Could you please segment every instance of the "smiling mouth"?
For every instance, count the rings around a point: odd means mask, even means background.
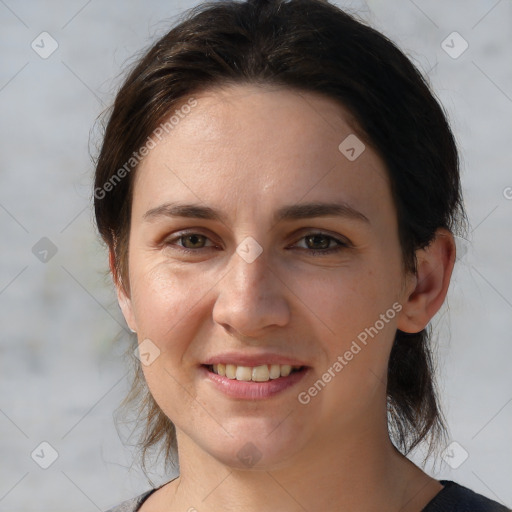
[[[291,374],[303,371],[308,367],[302,366],[296,366],[275,364],[271,364],[255,366],[246,366],[230,364],[224,364],[221,363],[212,365],[202,365],[210,372],[229,379],[234,380],[250,382],[265,382],[283,377],[287,377]]]

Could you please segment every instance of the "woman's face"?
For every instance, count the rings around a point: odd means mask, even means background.
[[[325,443],[362,442],[377,429],[386,430],[386,379],[388,359],[400,315],[401,303],[411,289],[403,275],[396,214],[383,161],[367,144],[365,148],[353,133],[346,110],[323,96],[278,88],[243,85],[214,89],[195,96],[197,103],[144,159],[135,176],[129,248],[129,298],[120,293],[120,302],[129,325],[137,331],[145,377],[156,402],[177,427],[178,440],[235,467],[277,467],[319,450]],[[288,375],[287,365],[303,368]]]

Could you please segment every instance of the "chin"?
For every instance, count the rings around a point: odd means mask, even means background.
[[[285,465],[287,460],[297,454],[303,445],[307,436],[303,426],[290,424],[285,425],[289,418],[282,421],[286,416],[278,420],[274,418],[272,422],[259,420],[252,422],[245,420],[238,422],[230,422],[229,426],[224,428],[229,432],[234,432],[238,434],[230,436],[226,434],[220,437],[212,439],[204,439],[199,443],[204,450],[221,463],[231,468],[239,470],[256,470],[267,471],[276,470]]]

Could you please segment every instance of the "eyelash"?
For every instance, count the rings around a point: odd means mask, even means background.
[[[325,233],[312,231],[303,235],[299,240],[302,240],[307,237],[316,236],[320,236],[329,239],[329,243],[333,240],[337,245],[333,247],[325,249],[317,249],[299,248],[304,250],[309,254],[315,256],[323,256],[332,254],[338,252],[343,249],[350,247],[350,244]],[[168,239],[164,242],[164,246],[171,246],[178,247],[180,251],[189,254],[196,253],[201,250],[208,248],[206,247],[195,249],[190,249],[176,244],[173,242],[182,240],[185,236],[198,235],[209,240],[207,236],[197,232],[191,231],[189,232],[182,232],[172,238]]]

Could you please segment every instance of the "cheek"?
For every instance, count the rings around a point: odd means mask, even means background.
[[[331,284],[331,290],[323,304],[319,303],[319,309],[332,331],[322,339],[326,356],[325,364],[319,367],[312,386],[318,381],[329,382],[319,401],[334,425],[343,424],[368,414],[374,405],[381,402],[386,392],[386,385],[388,361],[396,330],[396,319],[401,306],[395,299],[391,288],[382,287],[374,272],[356,274],[342,278],[336,287]]]
[[[341,385],[339,392],[344,395],[349,389],[349,394],[373,393],[386,377],[388,360],[395,334],[397,317],[402,307],[398,300],[401,280],[400,265],[394,260],[386,260],[382,255],[369,258],[358,266],[339,273],[322,280],[311,280],[312,300],[319,317],[329,328],[328,335],[322,338],[328,361],[326,368],[331,367],[341,355],[342,360],[335,373],[343,376],[334,386]]]
[[[142,337],[151,339],[159,348],[176,353],[183,350],[185,345],[191,340],[200,323],[199,316],[204,309],[209,299],[208,294],[213,285],[219,278],[218,272],[209,271],[199,271],[191,266],[183,267],[171,266],[166,262],[145,261],[141,258],[133,258],[131,270],[132,285],[132,302],[137,323]]]
[[[353,336],[375,322],[396,300],[398,288],[392,269],[380,267],[376,262],[366,262],[339,269],[325,274],[316,273],[303,279],[296,279],[296,285],[300,290],[300,297],[305,305],[309,307],[330,329],[333,336],[342,336],[345,340],[349,337]]]

